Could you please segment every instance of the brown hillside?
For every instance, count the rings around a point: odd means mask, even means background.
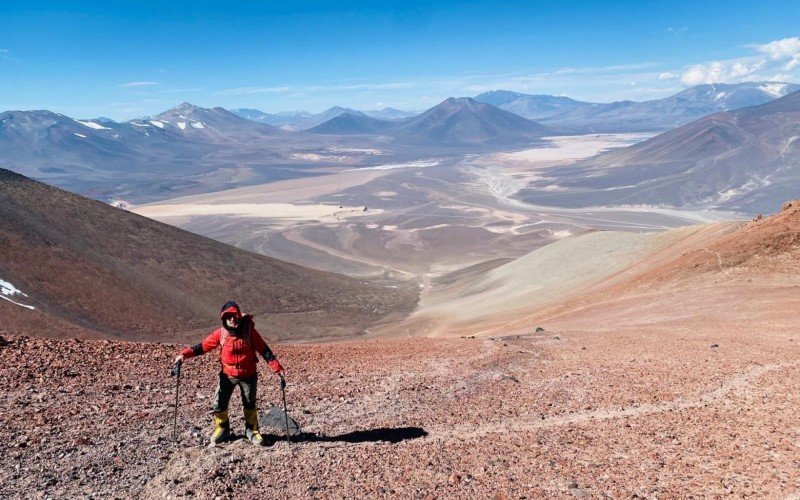
[[[23,301],[36,308],[34,312],[0,299],[0,313],[4,330],[51,336],[94,336],[138,340],[171,341],[192,339],[214,326],[220,304],[235,298],[246,311],[255,313],[258,328],[271,338],[288,339],[353,335],[391,315],[405,314],[416,301],[416,292],[408,288],[388,288],[382,283],[367,283],[331,273],[320,272],[244,251],[26,178],[0,168],[0,280],[6,280],[28,295]]]
[[[710,272],[736,271],[761,275],[786,276],[790,275],[797,276],[800,253],[800,200],[795,200],[784,204],[782,210],[777,214],[764,218],[759,217],[743,225],[736,231],[717,240],[704,247],[688,252],[669,264],[656,270],[660,276],[652,276],[661,280],[690,277]]]
[[[710,225],[698,234],[704,237],[691,240],[691,246],[668,247],[641,260],[621,274],[625,279],[608,280],[574,299],[529,316],[525,321],[544,321],[561,327],[580,328],[590,325],[602,329],[666,327],[696,328],[726,323],[758,325],[765,328],[787,328],[793,324],[800,302],[798,274],[800,270],[800,200],[785,203],[779,213],[731,228],[724,224]]]

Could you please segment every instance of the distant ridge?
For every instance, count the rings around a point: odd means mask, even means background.
[[[233,187],[231,172],[240,170],[239,181],[265,182],[299,175],[291,167],[293,150],[307,151],[322,150],[329,145],[326,137],[300,132],[290,132],[239,117],[222,108],[204,108],[187,103],[182,104],[155,116],[118,123],[93,120],[77,120],[61,114],[48,111],[9,111],[0,113],[0,167],[12,169],[24,175],[53,183],[65,188],[107,201],[132,196],[138,201]]]
[[[469,98],[449,98],[418,116],[395,121],[379,120],[368,117],[343,114],[308,131],[323,134],[380,134],[390,136],[396,144],[418,147],[433,147],[517,146],[534,144],[542,135],[551,133],[552,129],[491,105],[479,102]]]
[[[348,114],[356,116],[368,116],[364,113],[354,109],[337,106],[333,106],[320,113],[314,114],[304,111],[299,111],[285,112],[274,114],[265,113],[258,110],[245,108],[232,110],[232,113],[250,120],[279,127],[283,129],[295,131],[300,130],[307,130],[315,127],[329,120],[344,114]]]
[[[368,134],[380,134],[390,130],[396,126],[396,122],[392,121],[373,118],[365,115],[355,115],[348,113],[344,113],[308,130],[309,133],[343,135]]]
[[[739,211],[751,215],[777,211],[781,200],[795,198],[800,190],[800,90],[761,105],[716,113],[629,147],[613,150],[570,167],[561,167],[558,172],[543,172],[543,176],[553,175],[548,181],[535,182],[520,195],[525,199],[535,199],[537,203],[571,206],[634,204],[668,206],[683,208],[712,208]],[[546,185],[558,185],[558,190],[545,190]],[[586,177],[587,168],[593,173]]]
[[[630,101],[620,101],[606,104],[577,101],[566,97],[543,95],[532,95],[502,90],[492,91],[481,94],[474,98],[528,118],[574,133],[648,132],[672,129],[716,112],[762,104],[800,89],[800,85],[782,82],[766,81],[762,82],[746,82],[735,84],[706,84],[694,86],[667,98],[640,102]]]
[[[569,111],[594,105],[591,103],[575,100],[568,97],[547,95],[534,95],[502,90],[496,90],[483,93],[473,98],[478,101],[493,105],[521,116],[533,120],[542,120],[556,116]]]

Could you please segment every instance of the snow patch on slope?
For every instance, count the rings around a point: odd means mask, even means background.
[[[16,305],[27,308],[31,310],[35,310],[34,306],[26,305],[15,301],[10,298],[16,295],[20,295],[27,298],[27,295],[19,290],[15,287],[9,282],[0,279],[0,298],[8,301]]]
[[[88,121],[75,120],[76,122],[81,124],[89,128],[96,130],[111,130],[110,128],[106,127],[94,122]]]
[[[775,97],[781,97],[785,94],[786,84],[780,83],[773,84],[769,84],[761,85],[759,88],[763,91]]]

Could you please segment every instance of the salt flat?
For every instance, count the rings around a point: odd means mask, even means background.
[[[536,205],[535,199],[524,202],[514,196],[543,170],[649,137],[645,134],[593,134],[584,136],[547,138],[546,147],[521,151],[480,155],[474,154],[386,164],[368,168],[327,167],[327,174],[174,199],[133,208],[135,212],[253,251],[319,269],[361,276],[388,274],[420,282],[489,260],[516,258],[554,242],[595,229],[629,232],[652,232],[690,224],[736,218],[735,214],[712,212],[681,212],[662,207],[597,207],[562,209]],[[358,207],[369,209],[358,213]]]
[[[169,221],[174,218],[181,218],[201,216],[223,215],[245,217],[253,217],[289,221],[320,221],[372,215],[382,211],[373,209],[373,212],[368,214],[363,207],[347,207],[321,204],[307,205],[284,203],[219,203],[215,204],[184,203],[180,204],[163,204],[144,206],[137,209],[137,213],[144,216],[165,221]]]

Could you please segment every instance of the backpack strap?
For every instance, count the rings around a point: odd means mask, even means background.
[[[223,348],[227,340],[231,335],[229,331],[223,326],[221,327],[220,346],[221,350]],[[252,335],[251,326],[249,323],[247,326],[246,334],[243,338],[251,348],[253,348],[252,343]]]

